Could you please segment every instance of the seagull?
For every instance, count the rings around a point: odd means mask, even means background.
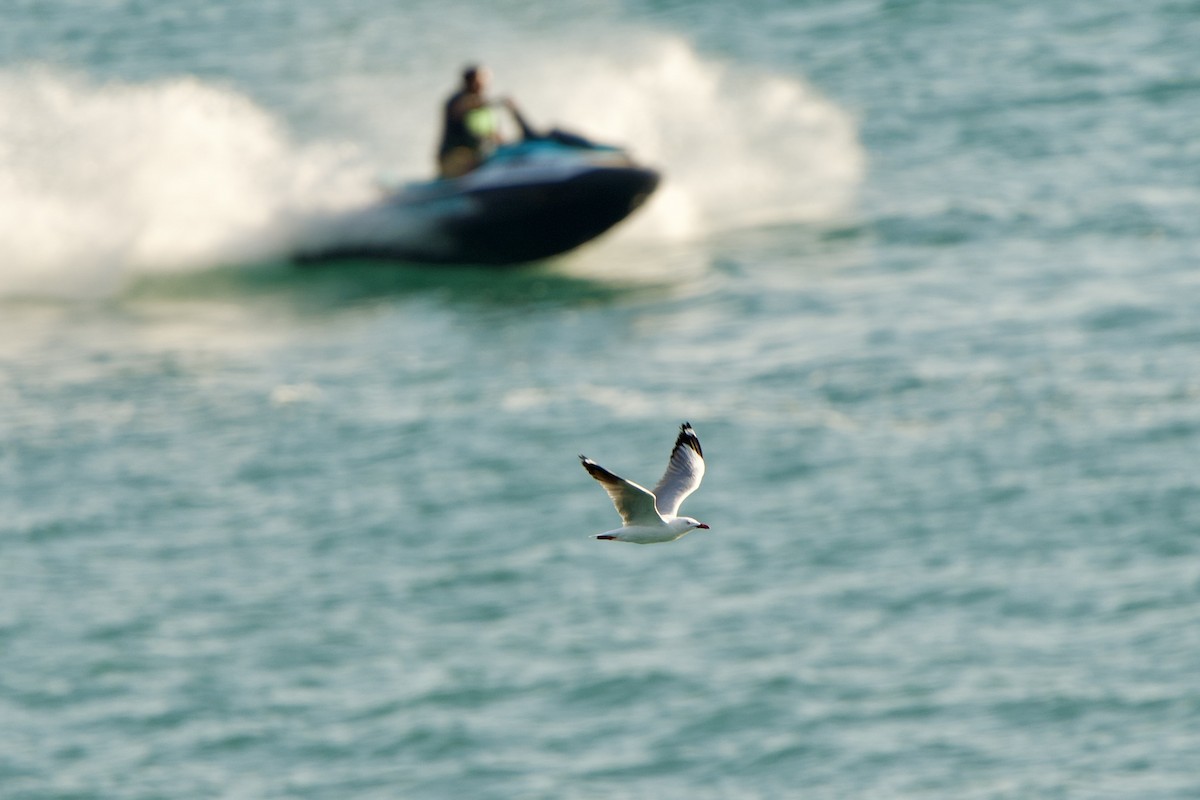
[[[665,474],[652,491],[615,475],[584,455],[579,456],[583,466],[607,491],[623,521],[621,528],[594,535],[590,538],[644,544],[662,543],[673,541],[696,529],[709,529],[708,525],[690,517],[676,515],[684,499],[698,488],[706,470],[699,440],[689,422],[681,425]]]

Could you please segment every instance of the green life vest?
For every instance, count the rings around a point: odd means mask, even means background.
[[[464,116],[464,122],[467,129],[471,134],[481,140],[485,140],[497,135],[497,118],[492,108],[484,106],[467,112]]]

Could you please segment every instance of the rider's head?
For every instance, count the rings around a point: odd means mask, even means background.
[[[489,76],[488,70],[482,66],[473,64],[466,67],[463,71],[462,75],[464,88],[470,91],[477,93],[483,91],[486,87],[488,82]]]

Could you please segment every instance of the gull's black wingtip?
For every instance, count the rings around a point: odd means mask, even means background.
[[[676,442],[676,447],[683,445],[691,448],[699,455],[703,458],[703,454],[698,437],[692,427],[691,423],[685,421],[681,426]]]

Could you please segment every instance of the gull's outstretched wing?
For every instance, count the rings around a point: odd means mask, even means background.
[[[664,523],[655,506],[655,496],[642,486],[615,475],[585,456],[580,455],[581,463],[591,476],[600,482],[609,495],[622,519],[625,526],[651,526],[660,525]]]
[[[699,487],[705,471],[705,464],[699,440],[690,424],[685,422],[681,427],[669,460],[667,470],[653,491],[653,495],[657,500],[657,512],[665,517],[675,516],[684,499]]]

